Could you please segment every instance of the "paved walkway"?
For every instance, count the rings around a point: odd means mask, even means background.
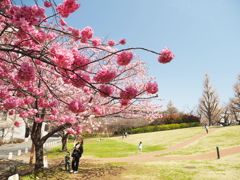
[[[116,158],[100,158],[86,159],[82,158],[82,161],[85,162],[131,162],[150,161],[155,161],[174,160],[195,160],[212,159],[216,159],[218,158],[217,153],[216,151],[208,153],[197,155],[192,155],[176,156],[156,157],[155,156],[178,150],[183,147],[188,145],[201,138],[207,135],[206,133],[202,133],[202,134],[196,136],[190,139],[176,145],[167,149],[161,151],[157,151],[148,153],[145,153],[128,157]],[[221,149],[220,152],[220,156],[222,157],[233,154],[240,153],[240,146],[235,147],[226,149]],[[218,130],[220,128],[214,128],[209,131],[209,134],[213,132]]]

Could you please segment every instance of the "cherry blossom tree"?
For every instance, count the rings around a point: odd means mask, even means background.
[[[127,43],[125,39],[121,39],[117,42],[114,40],[108,40],[104,41],[98,37],[94,37],[94,30],[90,27],[86,27],[81,30],[73,27],[69,27],[63,18],[66,18],[80,7],[76,0],[65,0],[60,4],[56,4],[53,0],[45,1],[42,8],[40,1],[35,0],[36,5],[30,6],[25,5],[23,0],[21,6],[15,5],[9,0],[2,0],[0,4],[1,11],[0,16],[0,100],[0,109],[12,114],[17,114],[25,120],[26,124],[31,124],[31,138],[35,148],[36,163],[35,164],[35,175],[43,170],[43,145],[46,140],[55,133],[64,130],[72,134],[81,134],[83,131],[90,132],[90,128],[95,128],[91,119],[97,117],[112,116],[116,114],[126,117],[138,116],[131,105],[140,106],[148,106],[151,100],[157,97],[158,87],[157,83],[153,82],[154,78],[149,78],[145,67],[145,63],[136,58],[134,50],[142,50],[156,54],[159,62],[164,64],[169,62],[175,57],[169,48],[163,49],[160,53],[143,48],[132,48],[120,49],[116,47]],[[48,122],[53,128],[44,137],[41,133],[43,122]],[[146,117],[148,113],[150,119],[154,117],[153,108],[146,108],[143,113]],[[53,14],[46,14],[46,8],[52,8]],[[16,127],[21,124],[15,122]]]

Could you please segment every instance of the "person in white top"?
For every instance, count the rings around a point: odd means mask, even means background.
[[[142,153],[142,145],[143,147],[142,142],[140,142],[138,148],[138,153]]]

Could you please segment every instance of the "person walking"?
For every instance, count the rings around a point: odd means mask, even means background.
[[[142,153],[142,146],[143,146],[141,141],[138,146],[138,153]]]
[[[72,170],[69,172],[73,173],[71,172],[75,173],[78,173],[78,168],[80,159],[83,153],[83,141],[81,138],[75,146],[72,154],[73,159],[72,157]]]
[[[207,124],[206,123],[205,128],[208,135],[209,128]]]

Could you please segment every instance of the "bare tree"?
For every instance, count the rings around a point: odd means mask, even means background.
[[[198,110],[201,115],[202,118],[207,122],[209,126],[212,125],[217,122],[220,117],[221,112],[221,108],[219,108],[219,98],[216,92],[216,90],[212,89],[212,87],[210,84],[210,79],[208,74],[205,75],[204,86],[202,96],[199,100]]]
[[[238,121],[240,125],[240,73],[238,76],[238,80],[236,84],[233,86],[234,92],[234,97],[230,99],[230,106],[229,104],[230,110],[231,112],[234,117],[235,121]]]
[[[178,112],[177,108],[175,107],[172,101],[173,100],[169,100],[168,104],[167,105],[167,109],[163,112],[163,116],[166,116],[172,114],[177,114]]]

